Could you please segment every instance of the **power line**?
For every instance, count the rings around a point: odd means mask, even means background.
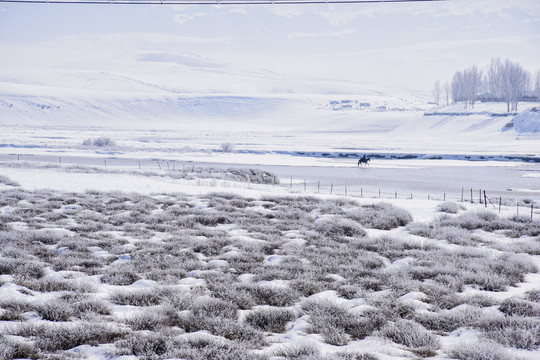
[[[404,3],[448,1],[446,0],[79,0],[0,0],[0,3],[46,4],[75,4],[86,5],[90,4],[103,5],[161,5],[249,5],[273,5],[302,4],[363,4],[386,3]]]

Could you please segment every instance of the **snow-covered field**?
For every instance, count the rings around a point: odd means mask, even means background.
[[[513,216],[513,207],[503,207],[502,217],[478,204],[406,199],[385,201],[326,195],[308,197],[268,183],[272,176],[254,177],[249,183],[218,173],[210,174],[204,169],[185,178],[174,178],[163,172],[140,171],[127,174],[117,169],[96,169],[86,166],[50,165],[46,167],[27,162],[24,167],[4,167],[0,204],[1,238],[0,315],[2,319],[0,354],[5,358],[32,358],[149,359],[166,358],[197,359],[401,359],[423,357],[438,359],[470,359],[482,356],[492,359],[536,359],[539,355],[539,248],[540,222]],[[83,191],[89,183],[102,191]]]
[[[422,94],[409,95],[364,85],[315,79],[301,84],[267,73],[241,74],[209,62],[197,70],[189,69],[192,58],[173,66],[161,55],[149,54],[115,72],[70,71],[0,74],[0,358],[181,359],[366,359],[535,359],[540,357],[540,222],[540,148],[538,103],[520,104],[520,114],[504,114],[504,104],[478,104],[473,110],[457,105],[433,109]],[[357,159],[364,153],[372,157],[369,167],[357,167]],[[130,66],[147,69],[149,75],[133,77]],[[182,78],[191,88],[173,88]],[[484,189],[490,204],[482,204]]]

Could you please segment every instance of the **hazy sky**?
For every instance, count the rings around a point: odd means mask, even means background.
[[[121,61],[142,52],[157,51],[174,54],[193,53],[221,62],[232,63],[236,68],[265,69],[285,74],[314,77],[339,78],[385,85],[396,84],[410,88],[429,90],[437,79],[446,80],[455,72],[473,64],[484,65],[493,57],[507,58],[518,62],[531,71],[540,70],[540,0],[451,0],[446,2],[359,4],[337,5],[200,6],[54,5],[0,4],[0,71],[4,76],[13,67],[60,67],[64,66],[95,67],[106,66],[107,61]]]

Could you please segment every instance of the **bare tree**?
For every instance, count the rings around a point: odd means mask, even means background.
[[[482,85],[482,73],[476,65],[472,66],[464,71],[465,95],[466,101],[470,104],[472,108],[474,108],[475,100],[481,89]]]
[[[438,79],[435,83],[433,88],[431,92],[433,99],[437,106],[440,104],[441,88],[440,82]]]
[[[486,86],[491,98],[498,101],[502,100],[503,88],[502,74],[503,70],[503,64],[499,58],[492,58],[489,66],[486,72]]]
[[[444,94],[445,96],[446,104],[448,107],[449,103],[450,91],[450,86],[448,81],[446,81],[443,87]]]
[[[507,104],[507,111],[517,111],[519,101],[531,90],[532,76],[519,64],[507,60],[503,62],[497,58],[493,58],[485,73],[484,78],[481,70],[475,65],[460,72],[455,73],[451,82],[450,89],[454,103],[462,101],[466,109],[469,105],[474,108],[475,102],[479,94],[484,88],[489,92],[489,96],[492,100],[499,101],[505,101]],[[540,97],[540,72],[536,75],[535,82],[535,93]]]
[[[538,70],[535,75],[534,94],[537,99],[540,99],[540,70]]]
[[[517,111],[519,101],[526,93],[529,89],[530,85],[530,74],[517,63],[506,60],[503,66],[503,72],[502,76],[503,84],[503,95],[507,105],[507,111]]]

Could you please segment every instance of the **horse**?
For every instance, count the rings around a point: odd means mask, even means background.
[[[370,159],[368,156],[367,158],[365,154],[359,159],[357,166],[359,166],[364,163],[367,167],[369,164]]]

